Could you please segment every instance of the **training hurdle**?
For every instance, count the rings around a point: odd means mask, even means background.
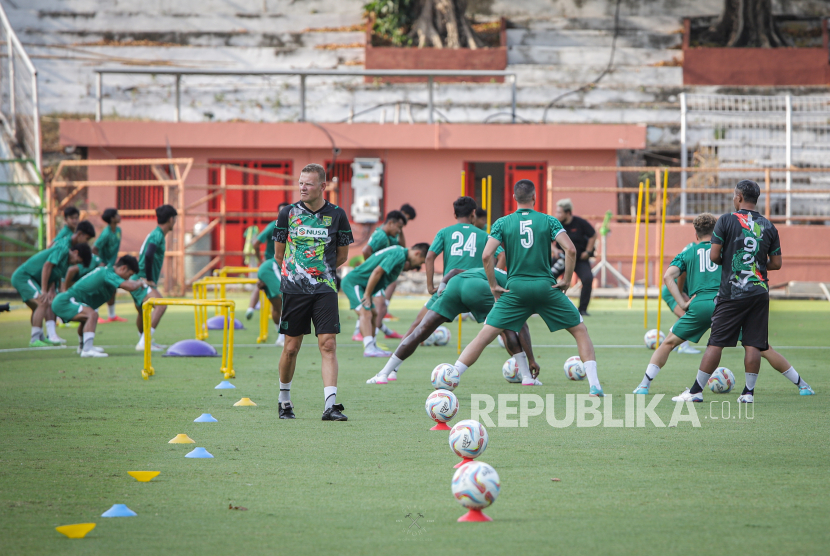
[[[233,368],[234,319],[235,313],[235,302],[231,300],[213,300],[162,298],[150,298],[143,303],[142,314],[145,332],[150,330],[152,308],[158,305],[175,306],[189,306],[202,307],[212,306],[221,307],[225,318],[223,331],[222,361],[220,370],[224,375],[224,379],[235,378],[235,372]],[[152,349],[152,341],[145,341],[144,356],[144,367],[142,371],[142,378],[147,381],[154,373],[151,360]]]
[[[192,284],[194,299],[208,300],[207,288],[213,285],[215,301],[226,300],[226,285],[257,284],[258,279],[238,276],[232,277],[213,276],[200,279]],[[263,290],[259,290],[260,309],[259,332],[256,342],[263,343],[268,340],[271,305]],[[208,338],[207,319],[207,306],[196,306],[194,312],[196,339],[204,340]],[[225,267],[232,269],[247,269],[247,267]]]
[[[207,278],[228,278],[229,274],[239,275],[246,274],[256,274],[258,271],[258,267],[236,266],[226,266],[213,271],[213,276]],[[220,289],[218,290],[214,287],[214,299],[226,299],[226,291],[225,284],[222,284]],[[213,313],[218,315],[218,312]]]

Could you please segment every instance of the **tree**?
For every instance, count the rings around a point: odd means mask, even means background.
[[[409,45],[415,39],[419,48],[429,45],[435,48],[465,48],[476,49],[482,47],[482,42],[475,32],[466,14],[468,0],[372,0],[364,5],[364,10],[368,16],[374,19],[374,33],[385,37],[395,45]]]
[[[710,41],[729,47],[762,47],[766,48],[788,46],[786,39],[780,34],[772,14],[772,0],[724,0],[724,7],[720,17],[709,29]]]

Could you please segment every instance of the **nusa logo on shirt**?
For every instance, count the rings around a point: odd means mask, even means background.
[[[320,238],[328,238],[328,228],[316,228],[304,226],[297,226],[293,231],[295,236],[303,237]]]

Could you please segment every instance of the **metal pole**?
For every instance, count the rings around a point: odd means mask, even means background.
[[[34,143],[33,148],[35,163],[39,173],[42,175],[41,146],[39,112],[39,100],[38,91],[37,72],[32,72],[32,92],[33,114],[33,139]]]
[[[786,219],[786,225],[791,225],[791,199],[792,177],[789,169],[792,165],[792,96],[786,95],[786,126],[785,139],[786,143],[785,158],[785,165],[788,170],[786,173],[786,207],[785,211]]]
[[[687,184],[687,174],[686,170],[688,162],[687,143],[687,114],[686,93],[680,93],[681,117],[681,129],[680,133],[681,147],[681,167],[682,169],[681,176],[680,217],[680,224],[685,224],[685,219],[687,211],[687,195],[685,191]]]
[[[102,118],[102,75],[100,72],[96,72],[96,122],[100,122]]]
[[[306,75],[300,75],[300,121],[306,121],[306,92],[305,83]]]
[[[180,92],[181,74],[176,74],[175,89],[175,112],[174,121],[178,123],[180,120]]]
[[[512,92],[511,90],[512,98],[512,123],[516,124],[516,115],[517,93],[517,78],[514,74],[511,79],[512,83]]]
[[[14,59],[13,45],[10,30],[6,29],[8,36],[7,46],[8,46],[9,71],[10,83],[10,107],[12,135],[16,135],[16,113],[15,90],[15,82]]]
[[[433,76],[429,76],[428,79],[428,123],[434,123],[433,108],[433,83],[434,79]]]

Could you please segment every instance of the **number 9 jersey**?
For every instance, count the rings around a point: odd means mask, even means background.
[[[502,243],[506,253],[509,290],[510,282],[516,278],[547,281],[551,284],[555,283],[550,266],[551,244],[559,234],[565,232],[560,222],[554,217],[529,209],[518,209],[515,213],[499,218],[491,227],[490,236]]]

